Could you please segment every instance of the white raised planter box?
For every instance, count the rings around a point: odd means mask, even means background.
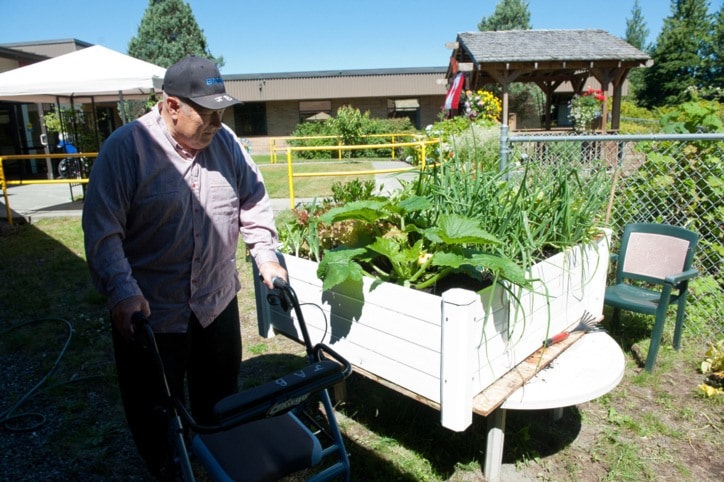
[[[443,426],[453,430],[463,431],[472,422],[472,399],[479,393],[538,349],[544,339],[574,326],[586,310],[596,316],[601,316],[608,264],[610,232],[606,232],[597,242],[560,253],[533,266],[530,276],[537,280],[532,290],[513,289],[514,297],[500,287],[487,289],[481,294],[458,288],[448,290],[440,296],[366,278],[361,284],[346,283],[324,293],[316,273],[318,263],[288,255],[279,255],[289,274],[289,281],[296,292],[313,342],[325,342],[350,361],[353,365],[440,405]],[[271,337],[277,332],[301,340],[301,335],[293,316],[267,302],[268,289],[254,276],[260,336]]]

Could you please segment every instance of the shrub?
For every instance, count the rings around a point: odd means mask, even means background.
[[[292,134],[295,137],[318,137],[313,139],[307,138],[290,140],[289,145],[296,147],[330,146],[337,145],[337,135],[332,124],[327,121],[319,122],[306,122],[298,124]],[[332,150],[327,150],[309,151],[306,150],[302,151],[297,151],[294,155],[304,159],[331,159],[336,152]]]
[[[408,118],[388,119],[371,118],[368,112],[362,113],[357,109],[350,106],[343,106],[338,109],[336,116],[328,120],[320,122],[305,122],[298,125],[292,133],[293,137],[326,137],[314,139],[293,139],[289,144],[298,147],[331,146],[341,145],[388,144],[391,139],[383,134],[415,133],[415,129]],[[346,150],[344,156],[349,157],[386,158],[391,157],[389,148],[372,149]],[[329,159],[336,155],[337,150],[320,150],[316,151],[301,151],[297,153],[298,157],[306,159]]]

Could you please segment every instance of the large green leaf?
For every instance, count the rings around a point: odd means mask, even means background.
[[[317,277],[323,280],[323,290],[328,290],[348,280],[361,280],[364,274],[361,266],[353,260],[357,256],[363,255],[366,251],[363,247],[356,249],[344,249],[327,251],[319,264],[317,271]]]
[[[479,222],[472,218],[454,214],[439,216],[438,225],[425,231],[425,236],[433,242],[452,245],[469,244],[499,244],[500,242],[496,237],[481,228]]]
[[[321,221],[328,224],[348,220],[359,220],[371,223],[375,223],[381,220],[399,216],[408,213],[420,211],[428,209],[432,206],[431,201],[425,197],[419,196],[412,196],[402,200],[395,204],[392,203],[388,200],[368,200],[351,202],[343,206],[339,206],[331,209],[320,217]]]
[[[473,266],[478,270],[483,272],[488,271],[501,277],[515,284],[522,286],[528,285],[531,281],[526,278],[524,270],[514,262],[506,257],[482,253],[477,253],[464,255],[446,252],[437,252],[433,257],[431,265],[439,267],[459,268],[466,265]]]
[[[370,223],[374,223],[385,216],[388,212],[386,208],[389,204],[389,201],[373,200],[367,200],[363,201],[358,201],[347,204],[343,206],[336,207],[331,209],[320,217],[320,221],[330,224],[336,222],[348,220],[360,220]]]
[[[402,244],[400,238],[394,238],[380,237],[375,240],[375,242],[367,246],[369,250],[386,257],[390,262],[393,268],[395,277],[402,279],[406,279],[412,276],[417,267],[417,262],[419,258],[423,244],[423,240],[419,240],[412,246],[406,246],[406,242]]]
[[[396,206],[400,208],[402,212],[407,213],[421,211],[427,209],[433,208],[432,202],[427,197],[419,196],[411,196],[400,201]]]

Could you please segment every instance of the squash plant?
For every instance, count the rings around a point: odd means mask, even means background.
[[[513,261],[493,251],[485,251],[485,247],[502,243],[498,239],[481,228],[479,221],[468,217],[452,214],[439,216],[435,225],[427,225],[424,216],[417,215],[432,207],[431,200],[421,196],[413,196],[402,199],[383,199],[354,202],[331,209],[320,218],[321,222],[331,224],[347,221],[362,223],[375,231],[372,241],[360,247],[341,246],[326,252],[319,265],[318,275],[323,281],[323,288],[327,290],[349,279],[358,280],[365,274],[385,281],[419,289],[427,289],[451,273],[463,272],[471,278],[482,282],[485,275],[507,280],[519,285],[526,285],[527,281],[523,269]]]

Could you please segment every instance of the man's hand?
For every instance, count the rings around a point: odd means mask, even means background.
[[[126,341],[132,341],[134,332],[131,320],[133,313],[140,312],[146,317],[150,315],[150,306],[146,299],[141,295],[137,295],[123,300],[115,305],[111,311],[111,318],[116,328]]]
[[[275,278],[281,278],[286,281],[288,275],[286,270],[277,262],[273,262],[269,261],[271,262],[266,262],[259,266],[259,272],[265,285],[270,289],[274,289],[272,280]]]

